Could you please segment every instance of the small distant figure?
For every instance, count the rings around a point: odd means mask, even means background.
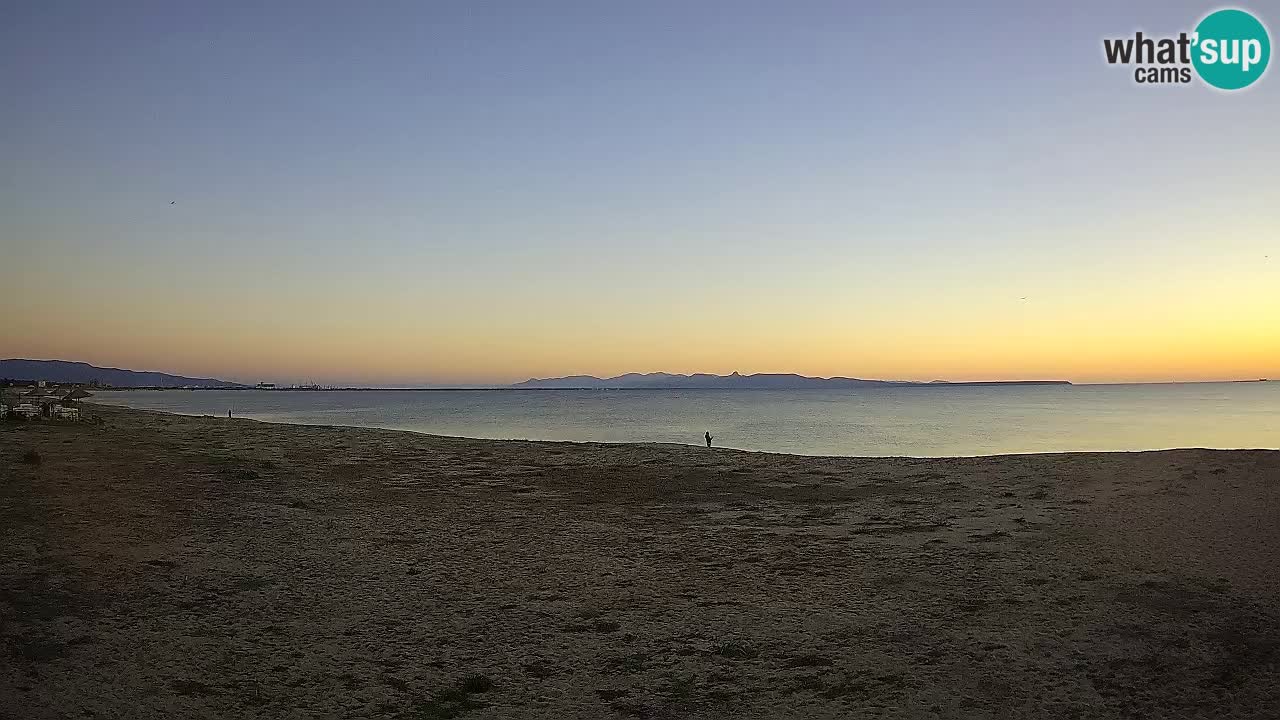
[[[172,205],[176,204],[176,201],[171,201],[170,205],[171,204]]]
[[[709,448],[712,446],[713,436],[708,432],[704,433],[705,442],[707,447]]]
[[[230,408],[229,407],[227,414],[228,419],[232,418],[232,412]]]

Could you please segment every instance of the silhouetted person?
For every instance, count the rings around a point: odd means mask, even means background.
[[[712,445],[713,436],[708,432],[704,432],[704,436],[707,447],[710,448]]]
[[[232,413],[231,409],[228,409],[227,417],[230,418],[232,417]]]

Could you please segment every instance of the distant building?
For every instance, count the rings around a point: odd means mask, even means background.
[[[256,385],[256,389],[265,390],[274,390],[276,387],[275,383],[260,382]]]

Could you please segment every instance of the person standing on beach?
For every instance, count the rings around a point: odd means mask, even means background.
[[[707,447],[710,448],[712,445],[713,436],[708,431],[704,433],[704,437],[706,442]]]

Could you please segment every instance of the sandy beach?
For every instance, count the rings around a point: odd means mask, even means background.
[[[1280,713],[1280,452],[1193,450],[940,459],[800,457],[681,446],[479,441],[364,429],[293,426],[85,406],[97,423],[0,426],[0,717],[807,718],[1275,718]]]

